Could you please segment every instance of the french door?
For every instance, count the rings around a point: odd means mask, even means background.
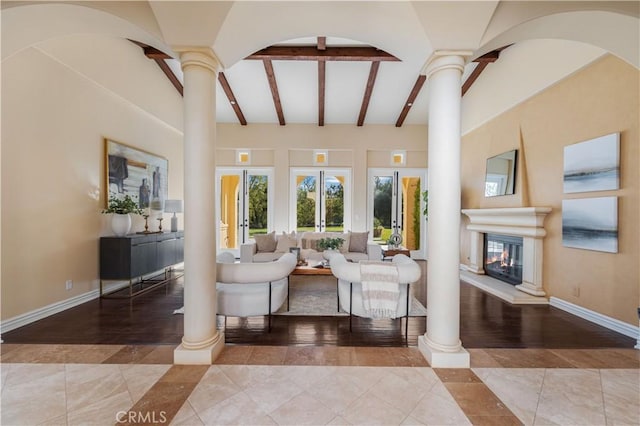
[[[216,173],[216,211],[219,222],[219,226],[216,243],[218,251],[230,251],[239,258],[240,245],[246,242],[256,233],[266,233],[273,229],[273,169],[217,168]]]
[[[426,241],[426,222],[423,212],[425,204],[423,194],[427,188],[427,169],[369,169],[368,176],[368,229],[372,230],[374,240],[380,244],[386,244],[391,234],[398,233],[402,238],[402,245],[410,250],[412,258],[421,259],[426,259],[427,252]]]
[[[290,229],[300,232],[309,231],[316,231],[320,232],[331,231],[342,232],[351,228],[351,169],[291,169],[290,217]]]

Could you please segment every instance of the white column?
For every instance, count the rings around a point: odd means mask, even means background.
[[[216,82],[218,63],[210,49],[183,51],[180,56],[184,77],[184,220],[185,241],[184,254],[185,259],[184,292],[184,334],[181,345],[174,351],[174,363],[179,364],[211,364],[219,354],[224,346],[224,335],[216,329],[216,266],[215,189],[215,141],[216,137],[215,106]]]
[[[461,78],[465,62],[464,56],[470,52],[438,52],[427,62],[426,73],[429,84],[428,159],[429,214],[428,229],[429,257],[427,267],[427,330],[425,335],[419,337],[419,348],[432,367],[451,367],[462,368],[470,366],[469,354],[462,346],[459,338],[460,322],[460,231],[461,198],[460,155],[461,133]]]

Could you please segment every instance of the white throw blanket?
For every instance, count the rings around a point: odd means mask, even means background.
[[[360,261],[360,268],[362,287],[362,299],[366,313],[372,318],[396,318],[399,295],[398,269],[393,263],[374,261]]]

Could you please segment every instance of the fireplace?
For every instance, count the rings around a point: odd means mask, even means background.
[[[522,283],[523,257],[523,238],[511,236],[490,233],[486,233],[484,245],[484,269],[486,274],[490,276],[513,285],[518,285]]]
[[[475,274],[482,275],[491,273],[488,269],[497,269],[503,280],[505,272],[509,277],[517,290],[542,299],[546,294],[543,287],[543,240],[546,234],[544,227],[544,218],[553,210],[548,207],[520,207],[518,208],[466,209],[461,212],[470,218],[467,227],[469,234],[469,263],[464,265],[464,269]],[[497,263],[496,268],[490,268],[487,262],[484,247],[486,243],[485,234],[493,235],[503,240],[507,236],[507,241],[497,241],[491,244],[491,255],[502,256],[506,246],[507,255],[510,256],[506,267],[500,267],[502,262]],[[495,288],[510,287],[492,276],[487,276],[486,279],[496,283]],[[519,238],[519,248],[512,247],[514,242],[511,237]],[[513,264],[512,270],[505,270],[511,267],[512,258]],[[517,274],[517,278],[510,276]]]

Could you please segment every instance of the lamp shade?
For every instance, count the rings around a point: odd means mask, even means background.
[[[167,213],[181,213],[183,210],[183,204],[182,200],[166,200],[165,202],[164,211]]]

